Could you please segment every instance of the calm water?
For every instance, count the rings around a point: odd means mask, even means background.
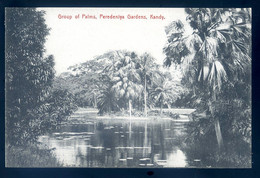
[[[180,148],[181,137],[185,134],[185,123],[181,122],[175,122],[158,118],[140,121],[124,119],[96,119],[96,112],[91,112],[90,110],[80,109],[65,123],[57,130],[51,134],[42,136],[38,140],[50,148],[55,148],[54,153],[59,161],[65,165],[63,166],[90,167],[187,167],[188,165],[185,153]]]

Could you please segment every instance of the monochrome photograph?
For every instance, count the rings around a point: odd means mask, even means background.
[[[5,167],[30,168],[171,168],[252,168],[252,141],[251,137],[252,107],[252,81],[251,77],[252,63],[252,36],[251,32],[252,18],[251,8],[46,8],[18,8],[10,7],[5,9]]]

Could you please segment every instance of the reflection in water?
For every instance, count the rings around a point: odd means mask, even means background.
[[[137,121],[99,120],[101,121],[93,120],[82,123],[73,123],[73,122],[65,124],[57,131],[47,136],[42,136],[39,140],[51,148],[55,148],[54,152],[58,160],[66,166],[91,167],[183,167],[187,166],[185,154],[180,149],[176,140],[178,136],[182,135],[185,126],[182,124],[169,121]]]

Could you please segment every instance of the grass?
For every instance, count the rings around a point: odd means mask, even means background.
[[[60,167],[63,165],[57,161],[57,160],[50,149],[44,148],[40,148],[35,144],[30,144],[30,145],[15,147],[6,148],[6,155],[5,166],[8,167]]]

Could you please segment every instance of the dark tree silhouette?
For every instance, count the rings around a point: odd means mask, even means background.
[[[27,117],[29,111],[35,108],[43,103],[49,95],[50,89],[54,75],[54,65],[53,56],[44,57],[44,46],[49,30],[45,24],[44,13],[43,11],[39,11],[34,8],[7,8],[6,11],[6,75],[6,125],[7,141],[13,144],[17,144],[23,142],[22,138],[26,138],[29,137],[30,133],[26,133],[25,128],[29,126],[30,119]]]

